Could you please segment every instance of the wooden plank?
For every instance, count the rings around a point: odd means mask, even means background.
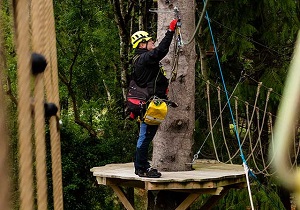
[[[136,187],[148,190],[179,190],[189,192],[197,190],[201,193],[210,192],[208,193],[214,192],[214,189],[230,185],[233,187],[245,187],[246,179],[244,169],[241,165],[226,164],[204,160],[205,161],[198,161],[193,165],[196,170],[188,171],[162,172],[162,178],[152,178],[140,177],[134,174],[134,163],[110,164],[104,166],[91,168],[91,171],[96,178],[99,184],[106,185],[114,185]]]
[[[102,185],[109,185],[107,186],[114,185],[130,187],[142,188],[143,190],[145,187],[145,183],[141,181],[135,180],[128,180],[116,178],[105,178],[105,184]]]
[[[210,209],[232,188],[241,188],[246,187],[246,178],[244,168],[240,165],[225,164],[223,163],[204,160],[205,161],[197,161],[192,167],[196,170],[188,171],[162,172],[162,177],[158,178],[152,178],[140,177],[134,174],[134,167],[133,163],[115,164],[109,164],[104,166],[91,168],[91,171],[96,178],[98,183],[104,185],[111,186],[117,196],[125,207],[127,209],[133,210],[132,206],[119,186],[126,186],[142,188],[148,191],[160,190],[179,191],[191,194],[180,204],[179,209],[187,209],[195,200],[201,194],[212,194],[208,201],[200,208],[204,210]]]
[[[110,185],[110,186],[114,191],[115,193],[118,197],[124,206],[127,210],[134,210],[134,209],[128,200],[123,192],[118,186],[114,185]]]
[[[213,208],[217,203],[217,202],[225,196],[228,192],[230,188],[228,187],[229,188],[224,188],[223,192],[222,190],[221,193],[218,195],[213,195],[208,199],[204,205],[203,204],[199,210],[209,210]]]
[[[196,181],[198,182],[212,180],[221,180],[229,178],[245,177],[245,173],[243,167],[240,165],[236,165],[220,163],[209,163],[203,162],[205,163],[196,163],[195,166],[196,170],[188,171],[166,172],[162,172],[162,178],[151,178],[139,177],[134,174],[134,168],[133,163],[117,164],[110,164],[105,166],[92,168],[91,170],[94,176],[125,179],[128,180],[151,181],[152,182],[183,182]]]
[[[148,190],[160,190],[189,189],[195,189],[212,188],[216,188],[225,186],[240,183],[244,183],[246,178],[242,177],[244,178],[234,178],[222,180],[215,180],[199,182],[194,181],[190,182],[167,182],[163,183],[157,182],[145,182],[145,189]]]
[[[200,195],[199,193],[191,193],[175,210],[184,210],[188,208]],[[216,195],[220,195],[224,188],[223,187],[219,187],[221,188],[211,189],[215,192],[212,194]]]
[[[105,185],[106,185],[106,177],[102,177],[98,176],[96,178],[98,184]]]
[[[190,194],[175,210],[186,210],[197,198],[201,195],[199,194]]]
[[[206,194],[215,195],[219,195],[221,191],[224,188],[220,187],[219,188],[199,189],[185,189],[171,190],[175,192],[180,192],[194,194]]]

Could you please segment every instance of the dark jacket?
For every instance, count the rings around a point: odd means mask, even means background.
[[[156,95],[161,98],[166,98],[166,93],[168,85],[168,79],[164,76],[164,72],[160,63],[160,62],[167,54],[169,50],[170,44],[171,44],[174,32],[168,30],[165,35],[165,36],[156,48],[150,51],[146,49],[136,49],[136,54],[140,55],[138,59],[134,63],[134,68],[133,77],[138,86],[143,87],[147,87],[150,96]]]

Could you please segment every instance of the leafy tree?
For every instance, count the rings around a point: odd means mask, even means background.
[[[211,2],[208,12],[213,30],[221,63],[223,73],[229,94],[238,82],[241,77],[245,77],[234,94],[244,101],[248,101],[251,98],[255,98],[258,81],[263,83],[264,87],[271,87],[276,94],[271,94],[268,111],[274,114],[276,114],[287,70],[291,57],[297,30],[299,29],[299,18],[298,14],[299,2],[295,1],[287,1],[283,2],[271,1],[234,1],[228,2],[224,1],[216,2]],[[215,86],[222,86],[215,55],[208,59],[207,77],[206,78],[199,73],[200,77],[214,81]],[[210,34],[206,24],[202,27],[203,31],[198,39],[202,41],[199,45],[207,49],[212,45]],[[197,101],[201,101],[205,95],[198,93],[196,101],[196,113],[201,113],[205,106]],[[206,120],[205,115],[197,114],[196,118],[200,125],[205,125]],[[258,103],[264,105],[266,96],[266,93],[262,92]],[[268,146],[268,135],[263,135],[262,140]],[[280,195],[284,203],[289,203],[289,199],[284,202],[284,196]],[[226,117],[222,117],[230,120],[230,116]],[[267,153],[268,147],[263,150]],[[213,119],[218,116],[213,114]],[[212,101],[218,100],[213,97]],[[203,84],[200,80],[198,84]],[[196,135],[201,135],[197,131]],[[198,6],[202,7],[199,2]],[[227,126],[230,123],[226,122]]]
[[[62,85],[61,98],[63,111],[71,110],[75,122],[87,130],[92,137],[97,135],[96,129],[98,125],[93,116],[98,115],[102,112],[91,107],[99,107],[109,100],[116,100],[120,94],[117,68],[119,64],[118,53],[119,46],[116,28],[113,20],[113,15],[110,9],[110,6],[100,1],[82,1],[78,2],[60,1],[55,4],[58,51],[59,77]],[[113,95],[113,99],[109,98]]]
[[[95,179],[89,171],[91,167],[104,165],[110,163],[132,161],[138,131],[134,122],[124,121],[123,109],[126,90],[126,75],[130,67],[131,50],[130,45],[130,34],[136,30],[156,31],[155,21],[158,16],[158,28],[165,27],[160,15],[149,13],[148,9],[156,5],[152,0],[128,1],[111,0],[109,4],[102,0],[72,1],[71,0],[54,1],[55,10],[61,105],[61,110],[63,125],[61,132],[62,146],[64,195],[65,209],[115,209],[123,207],[113,207],[114,198],[111,191],[93,184]],[[233,90],[243,71],[245,79],[236,92],[241,99],[246,100],[256,94],[256,81],[262,81],[265,86],[272,87],[274,92],[281,93],[295,38],[299,25],[299,2],[291,0],[285,1],[234,0],[236,1],[212,1],[208,10],[222,64],[223,71],[228,90]],[[217,84],[221,83],[218,67],[214,56],[202,59],[207,61],[206,75],[203,74],[204,69],[200,69],[200,53],[211,46],[211,39],[205,20],[195,41],[199,62],[194,66],[194,57],[185,52],[183,58],[189,61],[189,76],[185,75],[185,61],[180,59],[177,84],[172,83],[171,88],[179,88],[186,97],[181,101],[181,93],[169,96],[183,107],[192,100],[194,92],[192,85],[188,89],[182,88],[185,79],[193,84],[193,71],[195,67],[195,113],[191,104],[188,111],[179,109],[173,111],[181,114],[177,116],[171,111],[170,119],[165,125],[171,124],[178,119],[190,120],[186,133],[181,130],[181,134],[185,134],[186,157],[179,160],[184,163],[191,159],[193,138],[199,139],[207,128],[204,87],[206,78]],[[7,82],[5,89],[12,102],[9,108],[11,115],[11,138],[13,174],[17,174],[16,110],[16,61],[10,2],[5,0],[1,12],[1,25],[4,32]],[[225,206],[230,207],[247,196],[245,192],[240,195],[231,191],[218,206],[221,210]],[[188,39],[194,27],[188,24],[195,20],[192,8],[188,14],[183,13],[183,38]],[[160,130],[159,140],[166,136],[166,142],[173,144],[169,131],[165,127]],[[269,111],[276,112],[279,96],[274,93],[271,97],[271,107]],[[17,176],[14,178],[13,196],[16,209],[18,205]],[[183,8],[191,6],[190,1],[178,1],[179,9]],[[258,198],[266,199],[260,191],[255,197],[260,206],[264,205]],[[160,1],[160,7],[170,9],[166,3],[172,1]],[[201,11],[203,6],[202,2],[196,1],[197,10]],[[193,134],[194,120],[194,112],[196,130]],[[181,136],[175,133],[177,142]],[[51,194],[51,182],[49,182],[49,194]],[[48,158],[49,174],[51,165]],[[159,38],[163,30],[157,32]],[[172,61],[172,54],[170,54],[169,60]],[[168,21],[172,18],[168,13]],[[198,149],[197,141],[194,149]],[[266,96],[262,93],[261,100]],[[186,15],[192,15],[189,20]],[[211,99],[217,102],[217,97]],[[245,207],[238,202],[239,207]],[[163,154],[166,149],[161,148]],[[176,160],[169,168],[176,164]]]

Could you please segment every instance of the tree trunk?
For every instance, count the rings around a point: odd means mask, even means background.
[[[161,124],[153,141],[153,156],[152,165],[162,171],[184,171],[191,170],[193,134],[195,123],[195,109],[194,105],[195,87],[195,61],[196,61],[194,41],[188,45],[184,45],[180,51],[179,56],[176,80],[170,84],[168,98],[180,105],[176,108],[169,108],[168,115],[165,121]],[[171,11],[177,6],[181,14],[180,18],[182,23],[181,31],[183,41],[187,41],[191,38],[195,28],[195,8],[194,1],[186,0],[173,0],[173,5],[167,1],[158,1],[158,10],[164,11],[167,10]],[[148,209],[174,209],[186,198],[186,194],[177,192],[161,191],[154,196],[148,197]],[[175,17],[169,13],[164,13],[158,12],[158,29],[157,31],[158,41],[161,40],[169,26],[170,21]],[[170,78],[172,66],[175,60],[174,47],[171,46],[168,55],[162,61],[168,77]]]
[[[194,41],[191,44],[182,46],[179,55],[178,67],[176,80],[170,84],[168,97],[171,100],[178,103],[179,107],[175,108],[169,107],[168,115],[165,121],[161,124],[153,142],[153,166],[162,171],[182,171],[191,170],[193,135],[195,121],[194,116],[195,75],[195,59],[196,61]],[[187,42],[191,38],[195,28],[195,16],[194,12],[195,8],[193,1],[183,0],[176,1],[172,1],[174,5],[166,4],[165,1],[158,1],[158,6],[159,10],[165,11],[167,10],[172,11],[175,5],[179,9],[181,16],[182,28],[181,26],[182,39]],[[166,13],[158,12],[158,36],[160,41],[168,28],[170,21],[175,17],[170,13]],[[174,48],[172,45],[168,54],[162,61],[168,76],[169,75],[174,61]]]
[[[156,192],[148,191],[148,204],[147,210],[162,210],[160,209],[169,210],[173,210],[177,208],[184,200],[188,195],[188,193],[179,192],[163,191]],[[149,202],[150,201],[154,201],[155,199],[155,202]]]
[[[168,96],[170,100],[177,102],[179,106],[176,108],[169,107],[167,118],[160,126],[158,131],[153,141],[153,158],[152,165],[162,171],[184,171],[191,170],[193,135],[195,122],[194,111],[195,81],[195,46],[194,41],[187,45],[183,45],[179,53],[177,73],[177,77],[175,81],[170,83]],[[194,9],[195,11],[194,1],[186,0],[174,0],[172,5],[166,1],[158,1],[158,10],[163,11],[167,10],[172,11],[175,5],[179,9],[181,16],[182,28],[181,26],[182,39],[187,42],[191,38],[195,28],[195,18]],[[160,191],[154,196],[148,197],[148,209],[175,209],[187,196],[182,193],[166,191]],[[162,13],[158,12],[158,41],[161,40],[169,26],[170,21],[175,17],[169,13]],[[174,48],[172,45],[168,54],[162,61],[164,68],[167,72],[167,76],[170,78],[172,66],[174,62]]]

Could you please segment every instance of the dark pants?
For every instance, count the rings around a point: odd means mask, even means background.
[[[150,168],[150,164],[148,161],[148,150],[150,142],[152,141],[155,135],[158,128],[158,125],[147,125],[146,123],[142,122],[141,121],[140,128],[139,137],[137,143],[135,159],[134,165],[136,170],[138,169],[145,170],[148,168]]]

